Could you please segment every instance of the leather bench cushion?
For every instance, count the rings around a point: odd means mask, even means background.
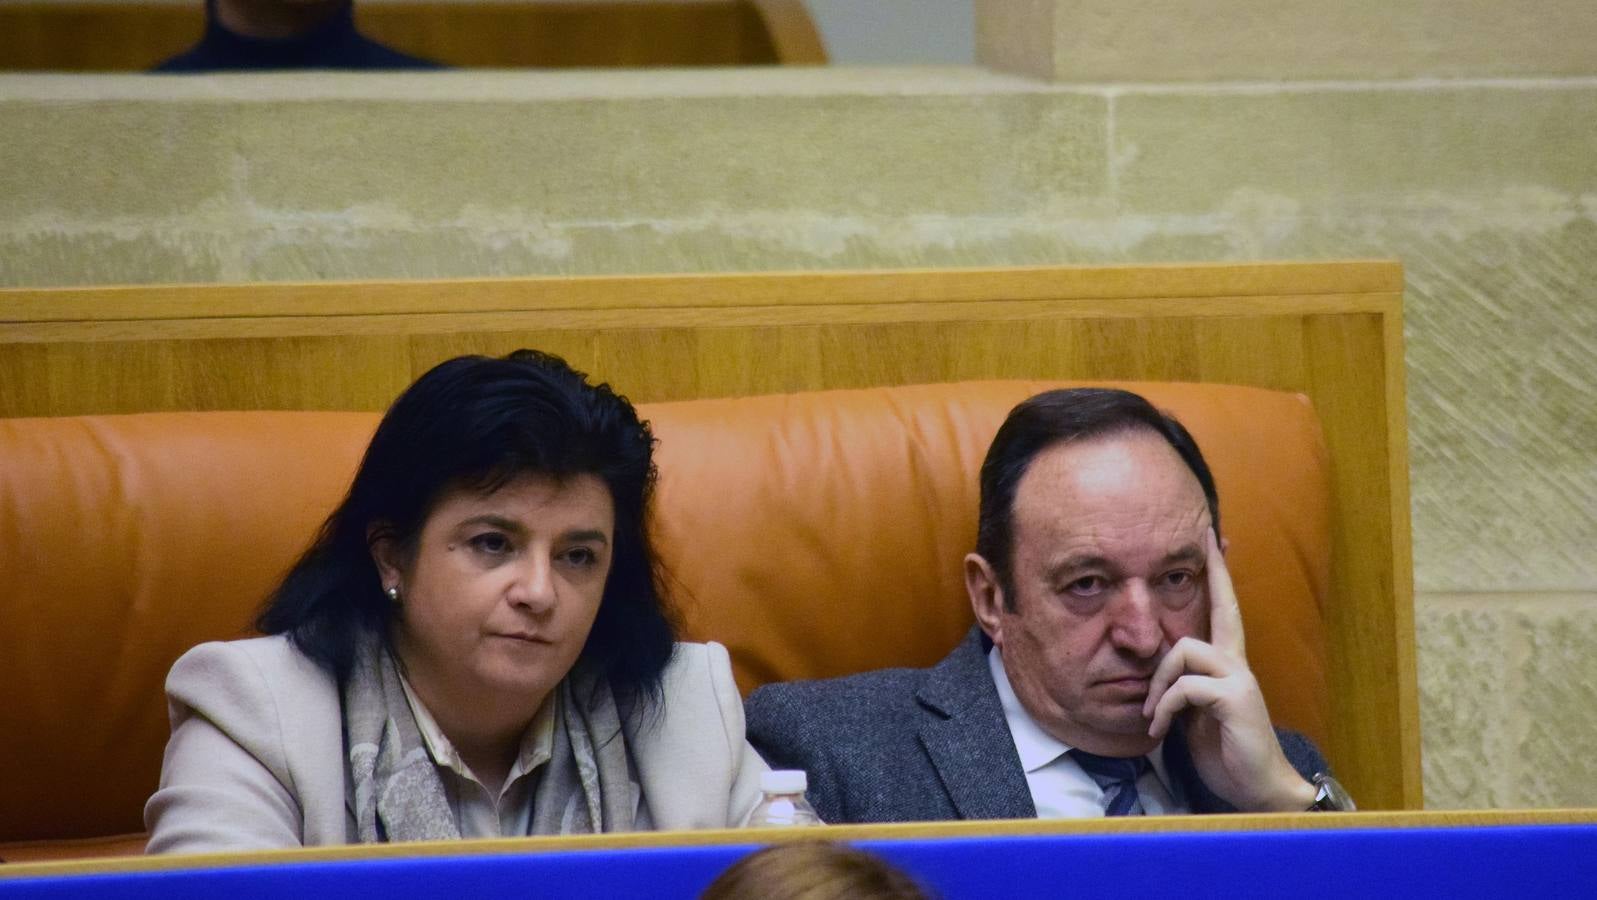
[[[141,805],[155,786],[168,727],[161,685],[175,657],[200,641],[245,636],[261,600],[342,495],[378,417],[368,413],[246,412],[0,420],[0,563],[7,594],[0,606],[0,683],[8,687],[0,723],[0,842],[119,835],[141,828]],[[744,691],[764,682],[935,662],[953,646],[971,620],[958,569],[974,542],[978,467],[995,430],[1012,404],[1057,382],[985,382],[642,405],[660,440],[656,534],[689,637],[727,643]],[[1327,460],[1315,418],[1305,398],[1292,394],[1218,385],[1130,384],[1188,424],[1214,467],[1254,664],[1277,721],[1323,740],[1328,730],[1323,620],[1329,569]]]
[[[827,677],[883,667],[932,665],[953,648],[973,620],[961,579],[962,558],[974,548],[979,492],[978,471],[992,437],[1014,403],[1063,383],[1006,381],[899,387],[659,404],[647,408],[660,440],[659,543],[674,575],[689,637],[725,642],[744,692],[769,681]],[[1276,721],[1324,743],[1329,729],[1324,617],[1330,567],[1328,462],[1318,422],[1306,398],[1288,393],[1219,384],[1116,384],[1142,394],[1189,426],[1215,473],[1229,560],[1243,609],[1249,653]]]
[[[155,788],[168,729],[163,687],[167,671],[180,654],[201,641],[243,637],[266,591],[291,563],[344,491],[378,418],[373,414],[252,412],[244,413],[182,413],[0,420],[0,558],[7,596],[0,606],[0,633],[8,637],[0,661],[0,683],[8,686],[0,720],[0,841],[100,836],[141,830],[143,803]]]

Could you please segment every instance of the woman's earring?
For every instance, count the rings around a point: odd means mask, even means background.
[[[395,585],[387,588],[385,592],[390,601],[395,605],[399,605],[401,601],[399,586]]]

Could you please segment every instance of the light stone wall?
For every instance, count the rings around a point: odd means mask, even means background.
[[[1000,69],[1063,82],[1133,82],[1432,77],[1500,77],[1594,75],[1592,46],[1597,45],[1597,5],[1587,0],[1539,0],[1519,3],[1496,0],[1230,0],[1215,3],[1174,0],[978,0],[978,61]]]
[[[0,285],[1399,256],[1407,266],[1408,381],[1426,791],[1431,807],[1597,805],[1597,663],[1597,319],[1597,78],[1067,86],[968,69],[826,70],[808,72],[476,74],[196,78],[0,76]]]
[[[975,61],[973,0],[804,0],[825,45],[829,62],[835,65],[972,65]]]

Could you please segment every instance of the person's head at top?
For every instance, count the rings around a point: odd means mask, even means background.
[[[766,847],[742,858],[717,877],[700,896],[699,900],[929,900],[932,895],[908,875],[877,855],[849,846],[830,842],[805,840]]]
[[[440,68],[436,63],[395,50],[364,36],[357,26],[352,0],[206,0],[206,27],[198,42],[183,52],[157,65],[153,71],[163,73],[197,73],[239,71],[328,69],[337,70],[423,70]]]
[[[1044,392],[1016,406],[998,432],[982,467],[977,549],[965,559],[966,583],[978,621],[998,649],[1017,698],[1043,728],[1068,745],[1105,756],[1130,757],[1146,754],[1158,744],[1145,703],[1159,662],[1184,638],[1209,640],[1210,600],[1204,578],[1219,520],[1218,499],[1211,472],[1186,428],[1135,394],[1108,388]]]
[[[559,683],[576,667],[606,680],[618,699],[650,699],[672,654],[673,630],[648,540],[646,517],[654,480],[653,437],[630,403],[605,385],[592,386],[560,358],[534,351],[518,351],[505,358],[461,357],[428,371],[393,403],[372,438],[347,495],[274,595],[258,623],[266,633],[287,633],[301,651],[347,679],[364,644],[374,640],[389,648],[411,689],[478,776],[490,785],[510,771],[522,733]]]
[[[281,40],[297,37],[312,31],[335,16],[346,13],[352,6],[352,0],[209,0],[208,10],[218,23],[235,34],[252,38]]]

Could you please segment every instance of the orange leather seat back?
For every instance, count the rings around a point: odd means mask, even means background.
[[[1033,394],[1068,383],[1006,381],[899,387],[659,404],[644,408],[658,435],[661,482],[656,518],[660,549],[678,583],[677,596],[689,637],[726,643],[744,693],[765,682],[834,676],[883,667],[932,665],[953,649],[973,621],[961,574],[963,556],[974,549],[979,497],[978,472],[992,438],[1011,407]],[[1327,456],[1314,412],[1302,396],[1247,387],[1189,384],[1092,382],[1131,389],[1180,419],[1193,434],[1215,474],[1228,558],[1243,609],[1249,654],[1277,724],[1305,732],[1323,746],[1329,731],[1324,615],[1330,570]]]
[[[143,802],[155,786],[167,730],[162,684],[174,658],[199,641],[245,636],[261,600],[342,495],[378,417],[374,414],[248,412],[0,420],[0,568],[7,591],[0,609],[0,681],[8,690],[0,717],[0,841],[79,838],[139,830]],[[1000,422],[1014,403],[1057,382],[985,382],[643,405],[660,441],[656,534],[689,637],[727,643],[744,690],[768,681],[842,674],[886,666],[931,664],[952,649],[972,619],[960,580],[960,560],[974,545],[979,465]],[[1128,384],[1187,423],[1215,470],[1233,572],[1243,604],[1249,651],[1276,720],[1324,741],[1327,713],[1323,615],[1329,574],[1328,465],[1313,412],[1300,396],[1224,385]]]
[[[86,837],[142,830],[142,805],[154,790],[168,731],[163,684],[175,658],[199,642],[247,636],[260,602],[343,494],[377,421],[376,414],[249,412],[245,413],[180,413],[0,420],[0,577],[6,596],[0,607],[0,683],[8,688],[0,719],[0,841]]]

